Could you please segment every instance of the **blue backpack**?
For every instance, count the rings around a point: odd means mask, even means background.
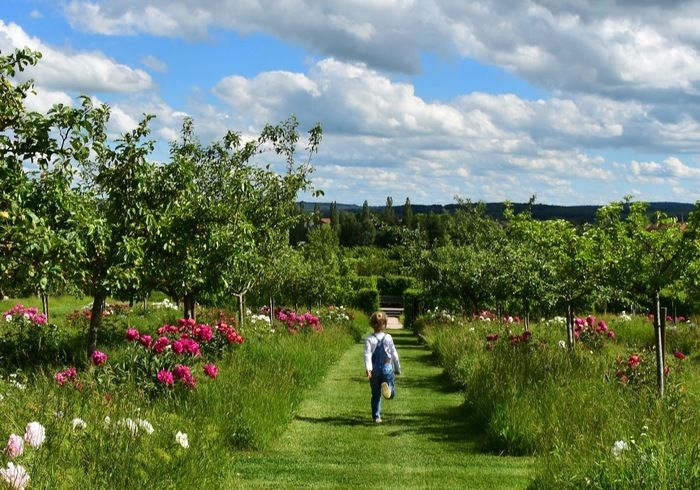
[[[386,333],[379,342],[372,354],[372,362],[373,366],[382,366],[385,362],[389,361],[389,358],[385,351],[384,346],[384,341],[386,338]]]

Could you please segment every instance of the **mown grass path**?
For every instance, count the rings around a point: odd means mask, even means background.
[[[368,382],[363,375],[362,344],[354,345],[331,370],[326,378],[301,405],[294,420],[281,438],[268,451],[240,453],[233,463],[233,477],[229,488],[362,488],[385,489],[429,488],[482,489],[525,488],[529,482],[532,460],[527,458],[504,457],[480,452],[475,437],[460,416],[461,395],[451,389],[440,368],[434,363],[431,353],[409,332],[395,329],[392,333],[401,357],[402,375],[397,380],[397,398],[383,401],[383,424],[372,424],[370,416]]]

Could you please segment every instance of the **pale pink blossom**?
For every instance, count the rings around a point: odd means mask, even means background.
[[[33,421],[35,422],[31,422],[27,425],[25,430],[24,441],[28,443],[30,447],[35,449],[40,447],[43,443],[45,439],[45,429],[39,422]]]
[[[15,434],[11,434],[8,439],[7,444],[5,448],[5,452],[10,458],[14,458],[19,456],[23,454],[24,448],[24,441],[20,436]]]
[[[29,483],[30,477],[23,466],[14,464],[13,462],[8,462],[7,467],[0,469],[0,478],[14,490],[22,490],[26,488]]]

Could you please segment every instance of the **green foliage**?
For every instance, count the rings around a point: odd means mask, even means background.
[[[452,379],[463,388],[473,427],[484,427],[484,443],[489,450],[514,454],[536,454],[542,457],[539,474],[531,488],[628,488],[647,485],[674,488],[673,478],[678,475],[693,481],[694,470],[690,462],[696,454],[700,438],[695,436],[700,420],[694,415],[696,399],[689,397],[688,385],[697,383],[697,373],[690,375],[692,364],[669,355],[668,396],[662,400],[656,397],[653,355],[644,353],[637,345],[626,348],[626,339],[649,323],[642,319],[615,323],[618,344],[608,344],[599,351],[591,351],[581,343],[573,352],[559,346],[564,332],[549,325],[535,325],[525,341],[519,329],[486,322],[472,322],[461,326],[423,323],[423,335]],[[697,338],[697,332],[688,330],[668,338],[667,345],[670,353],[691,344],[686,335]],[[630,447],[617,459],[610,449],[621,439]],[[633,371],[636,377],[621,375]]]
[[[133,377],[121,382],[114,375],[115,365],[128,356],[129,348],[123,338],[125,326],[153,327],[172,311],[147,309],[123,314],[105,316],[104,331],[120,330],[120,339],[105,349],[109,356],[107,363],[99,367],[77,365],[79,384],[57,385],[51,363],[57,362],[60,370],[66,367],[61,358],[44,358],[45,366],[29,366],[20,371],[6,363],[11,375],[0,374],[0,390],[3,394],[0,415],[5,421],[5,438],[11,433],[23,434],[28,421],[39,421],[46,429],[46,442],[38,449],[26,447],[24,453],[14,461],[27,469],[33,486],[41,488],[71,488],[82,485],[98,488],[132,488],[146,485],[161,488],[183,488],[192,486],[225,487],[224,481],[231,476],[229,467],[220,463],[231,460],[240,448],[264,448],[284,430],[307,391],[321,380],[328,369],[354,341],[358,330],[367,331],[367,320],[362,315],[358,322],[324,322],[324,332],[290,336],[285,329],[260,339],[252,336],[234,352],[223,356],[218,363],[219,371],[217,381],[200,378],[196,391],[179,391],[157,396],[145,389],[144,380]],[[189,448],[180,447],[175,438],[177,431],[188,434]],[[62,311],[75,307],[75,301],[66,306],[57,302],[56,311]],[[73,427],[75,417],[86,422],[85,428]],[[81,333],[60,327],[77,341]],[[134,434],[125,424],[126,417],[134,421]],[[153,434],[145,432],[145,420],[153,426]],[[68,357],[82,357],[82,351],[70,352]]]
[[[423,295],[422,291],[420,289],[412,288],[404,289],[403,295],[404,315],[404,319],[403,323],[406,328],[414,328],[417,314],[421,311],[421,299]]]
[[[369,315],[374,312],[379,310],[380,304],[379,297],[379,293],[377,289],[362,288],[357,291],[352,300],[352,305]]]
[[[385,276],[381,276],[377,278],[377,288],[381,295],[394,295],[399,296],[403,295],[404,291],[414,285],[415,281],[413,278],[404,276],[390,275]]]

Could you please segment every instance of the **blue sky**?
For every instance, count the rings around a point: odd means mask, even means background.
[[[134,127],[143,112],[156,114],[151,133],[160,143],[153,159],[167,158],[167,142],[176,137],[183,117],[193,116],[201,140],[210,141],[232,129],[252,138],[261,127],[297,115],[303,130],[320,121],[325,137],[315,161],[314,186],[325,191],[324,201],[382,204],[389,194],[395,202],[452,203],[456,196],[484,201],[525,201],[535,193],[539,202],[550,204],[602,204],[630,194],[639,200],[693,202],[700,199],[700,34],[700,4],[691,1],[603,0],[596,2],[545,0],[460,1],[456,0],[101,0],[4,0],[0,16],[0,50],[4,52],[27,45],[45,54],[39,66],[32,70],[38,95],[27,103],[33,110],[46,110],[54,103],[75,103],[77,94],[87,93],[112,106],[111,132],[115,136]]]

